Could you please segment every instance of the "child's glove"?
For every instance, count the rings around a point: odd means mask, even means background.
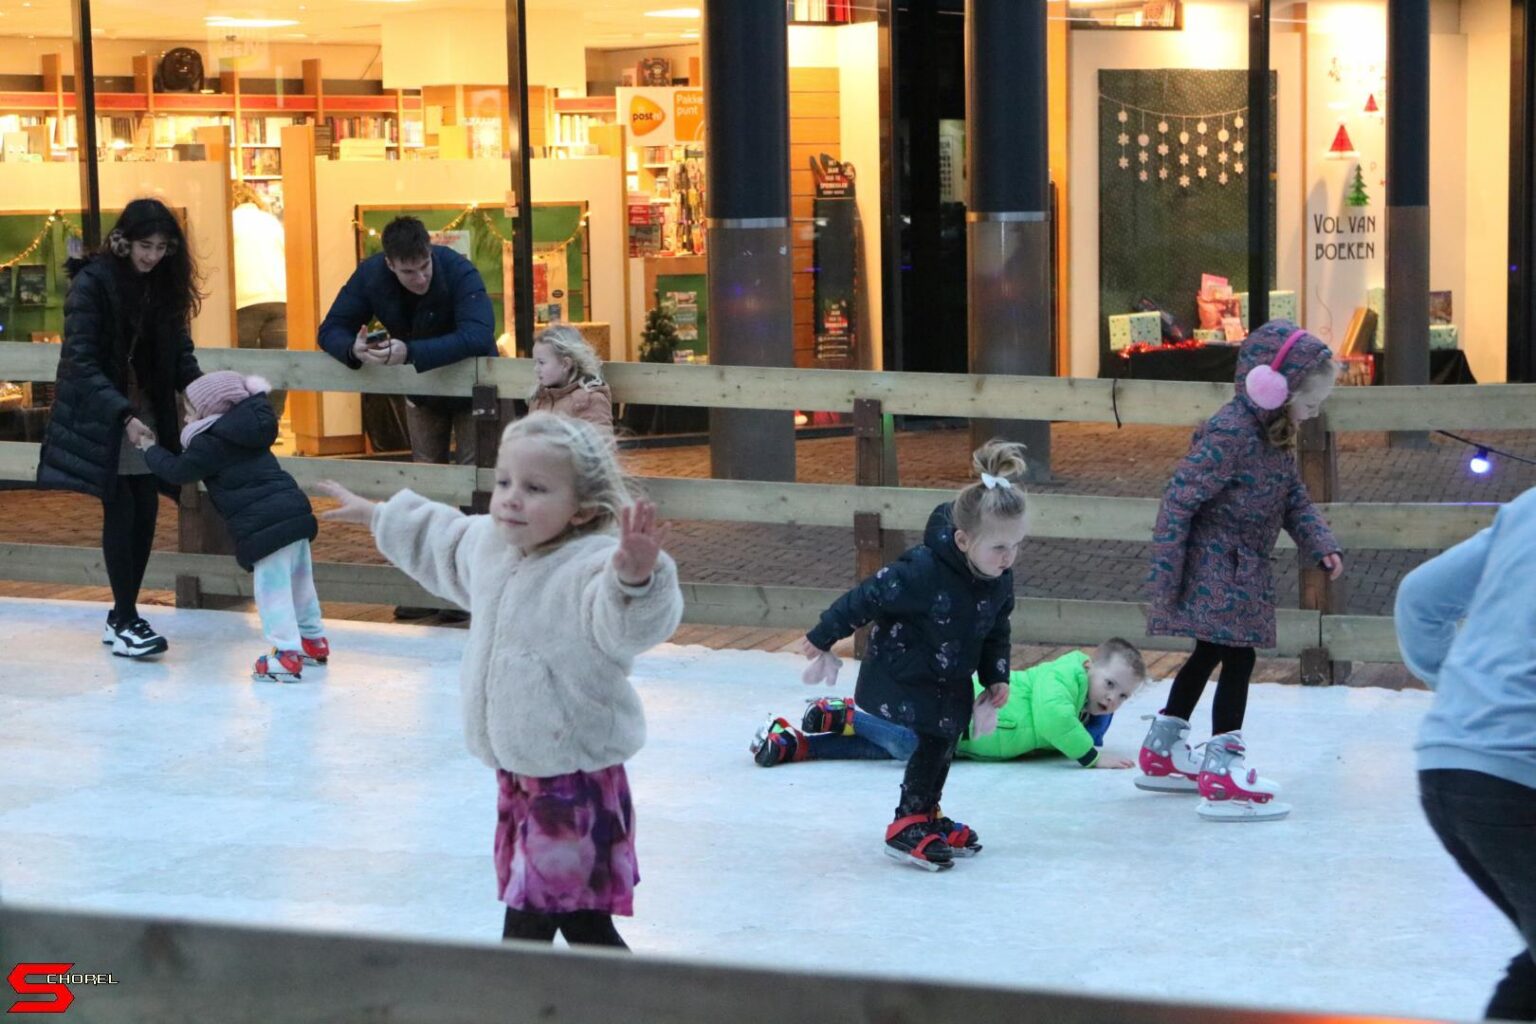
[[[976,699],[973,709],[971,731],[972,737],[980,737],[988,735],[996,731],[998,724],[998,709],[992,702],[988,694],[984,691],[982,695]]]
[[[842,662],[840,658],[828,651],[818,651],[802,673],[802,681],[808,685],[824,685],[828,687],[835,687]]]

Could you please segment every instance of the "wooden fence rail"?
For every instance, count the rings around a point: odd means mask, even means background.
[[[985,418],[1004,408],[1054,420],[1153,425],[1197,424],[1232,395],[1230,384],[1125,381],[613,363],[605,371],[616,396],[630,402],[734,408],[852,411],[862,399],[867,420],[888,424],[891,413]],[[952,496],[946,489],[650,477],[639,481],[667,518],[849,528],[867,520],[877,539],[861,541],[867,556],[901,530],[920,531],[934,506]],[[400,394],[462,395],[494,387],[500,396],[522,395],[532,374],[528,360],[481,359],[421,375],[408,368],[349,369],[322,353],[208,349],[198,352],[202,367],[261,374],[284,389]],[[1328,403],[1328,426],[1332,430],[1453,429],[1536,429],[1536,384],[1459,387],[1340,389]],[[1442,549],[1490,524],[1496,505],[1326,503],[1324,511],[1346,549]],[[304,488],[330,477],[361,493],[379,496],[407,487],[436,500],[463,505],[491,490],[495,474],[491,469],[384,461],[289,457],[281,460]],[[1150,538],[1158,500],[1036,493],[1030,497],[1030,536],[1050,539],[1145,542]],[[687,584],[687,622],[804,629],[838,592],[813,588]],[[1279,655],[1322,654],[1333,661],[1398,659],[1390,618],[1342,615],[1324,599],[1311,609],[1280,610]],[[1144,637],[1140,605],[1127,602],[1023,600],[1015,614],[1015,638],[1031,642],[1095,643],[1114,635],[1141,638],[1150,648],[1177,649],[1177,639]],[[316,563],[316,582],[326,599],[441,606],[392,566]],[[89,549],[0,544],[0,563],[9,579],[97,584],[106,582],[99,553]],[[156,554],[146,582],[154,587],[195,580],[193,593],[250,596],[250,578],[227,557],[193,552]],[[0,345],[0,379],[47,381],[55,375],[58,345]],[[0,442],[0,480],[35,478],[37,444]],[[878,460],[861,457],[865,482],[886,480]],[[1332,435],[1325,433],[1308,457],[1333,458]],[[879,437],[861,441],[879,452]]]
[[[781,1024],[866,1024],[920,1021],[1006,1021],[1016,1024],[1218,1024],[1380,1024],[1385,1018],[1217,1007],[908,980],[825,971],[774,970],[584,949],[558,951],[528,943],[494,945],[342,934],[22,907],[0,907],[0,956],[7,965],[67,963],[73,973],[111,975],[112,985],[74,985],[69,1017],[109,1024],[149,1021],[218,1021],[222,1024],[379,1024],[482,1024],[487,1021],[558,1021],[564,1024]]]

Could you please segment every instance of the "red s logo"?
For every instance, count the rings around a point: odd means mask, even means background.
[[[74,1001],[74,997],[67,985],[60,983],[29,982],[28,975],[63,975],[75,965],[71,963],[20,963],[9,974],[7,980],[16,993],[33,998],[15,1001],[7,1013],[64,1013]],[[37,997],[53,996],[51,1002]]]

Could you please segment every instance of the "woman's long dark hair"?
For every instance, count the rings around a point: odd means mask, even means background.
[[[109,233],[98,258],[111,260],[118,271],[130,279],[145,278],[146,319],[152,322],[168,322],[184,326],[199,312],[204,295],[200,287],[201,281],[184,232],[170,209],[157,199],[144,198],[131,201],[124,209],[116,224]],[[133,267],[129,248],[132,242],[146,239],[155,234],[163,235],[168,244],[167,253],[149,274],[140,276]]]

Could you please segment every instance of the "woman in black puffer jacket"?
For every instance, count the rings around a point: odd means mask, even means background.
[[[140,657],[162,653],[169,645],[138,614],[136,602],[153,545],[160,490],[175,498],[176,488],[158,484],[133,441],[158,434],[172,451],[180,451],[176,393],[200,375],[190,335],[190,322],[202,302],[195,267],[181,226],[165,204],[150,198],[128,203],[101,252],[74,270],[65,308],[64,344],[58,369],[55,403],[39,457],[38,482],[41,487],[75,490],[103,500],[102,548],[114,601],[102,639],[119,656]]]

